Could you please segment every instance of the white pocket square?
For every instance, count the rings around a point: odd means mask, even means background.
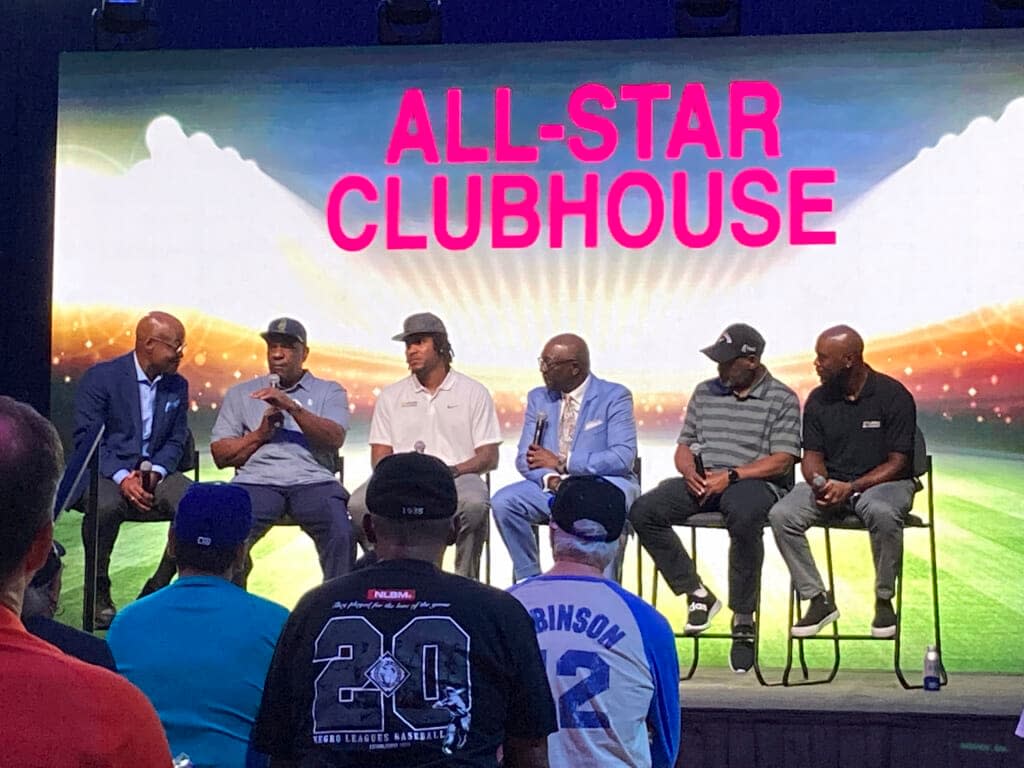
[[[165,413],[177,408],[180,403],[180,399],[177,398],[172,400],[168,400],[165,404]]]
[[[584,431],[587,431],[603,424],[603,420],[599,419],[595,419],[597,420],[592,420],[585,423],[584,427]]]

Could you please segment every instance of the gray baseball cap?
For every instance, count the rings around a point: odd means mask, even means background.
[[[285,317],[281,317],[271,321],[268,326],[268,330],[260,334],[263,339],[267,340],[275,336],[280,336],[290,338],[297,340],[305,346],[307,343],[307,336],[305,327],[298,321],[294,319]]]
[[[425,312],[411,315],[404,320],[402,332],[392,337],[393,340],[404,342],[408,337],[420,334],[437,334],[448,335],[443,323],[437,316],[431,313]]]

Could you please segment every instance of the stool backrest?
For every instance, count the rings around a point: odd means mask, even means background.
[[[927,449],[924,434],[918,425],[915,429],[915,436],[912,475],[916,478],[919,478],[928,472],[929,466]]]

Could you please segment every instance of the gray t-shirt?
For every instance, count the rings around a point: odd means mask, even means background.
[[[312,451],[308,440],[292,416],[284,414],[284,423],[275,433],[271,441],[260,447],[236,473],[234,482],[258,485],[305,485],[335,480],[333,473],[334,458],[332,449]],[[240,437],[258,428],[268,406],[264,401],[250,397],[250,393],[269,386],[269,376],[264,376],[233,386],[226,394],[211,436],[211,442],[226,438]],[[313,414],[332,420],[347,430],[349,422],[347,393],[338,383],[317,378],[307,371],[295,386],[285,392]]]

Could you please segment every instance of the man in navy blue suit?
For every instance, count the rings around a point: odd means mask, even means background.
[[[84,519],[82,533],[87,563],[96,547],[97,570],[96,627],[107,629],[117,611],[110,594],[109,560],[123,520],[171,520],[190,481],[177,471],[188,439],[187,412],[189,402],[187,381],[176,372],[185,348],[185,328],[178,319],[164,312],[150,312],[137,324],[134,352],[95,365],[86,372],[75,394],[75,439],[76,447],[96,424],[104,424],[105,432],[99,451],[98,535],[95,539],[92,519]],[[174,575],[174,563],[165,557],[143,590],[145,594],[167,584]],[[145,460],[152,469],[141,467]]]
[[[538,361],[545,385],[529,392],[516,466],[525,479],[504,488],[493,497],[492,506],[496,523],[513,560],[514,577],[518,581],[541,573],[533,525],[547,522],[550,518],[549,501],[563,479],[573,475],[602,475],[624,493],[627,510],[640,493],[639,482],[633,471],[637,450],[637,437],[631,392],[622,385],[602,380],[591,374],[588,348],[582,337],[563,333],[547,342]]]

